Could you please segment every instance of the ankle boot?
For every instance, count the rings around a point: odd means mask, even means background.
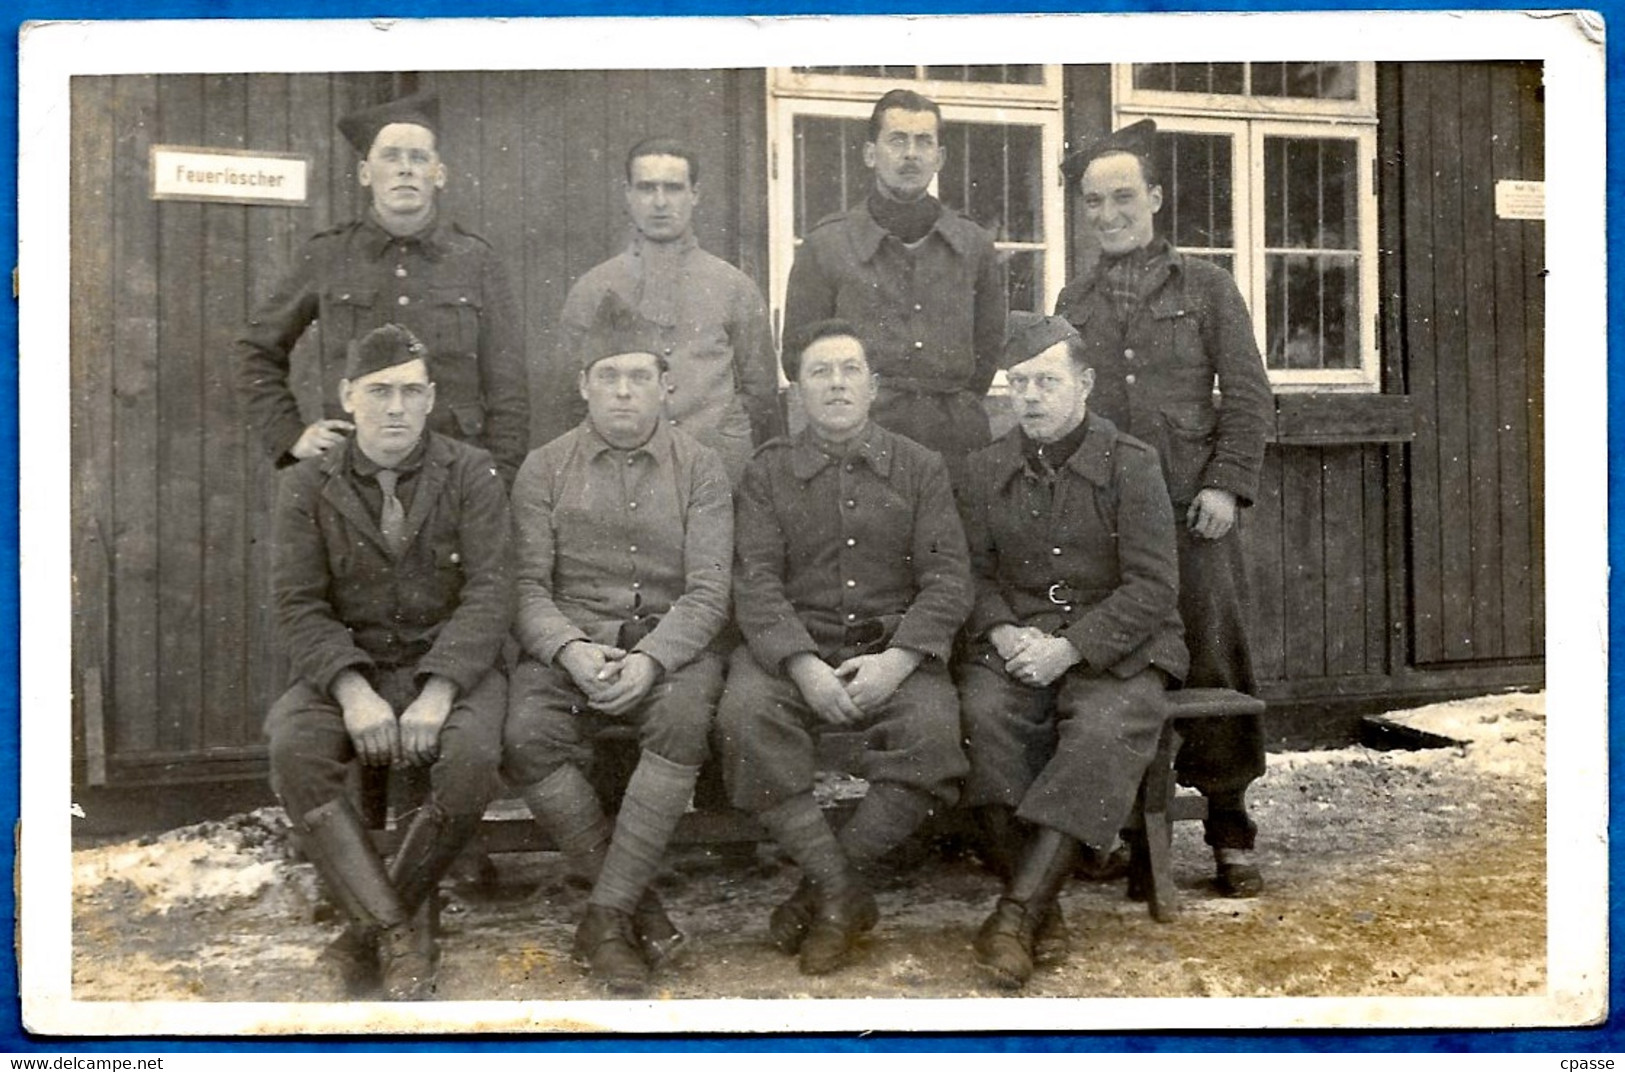
[[[838,889],[822,893],[815,888],[813,909],[808,927],[799,949],[799,968],[805,975],[826,975],[846,963],[854,949],[858,936],[871,930],[877,925],[879,916],[877,903],[856,874],[849,872],[847,882]]]
[[[588,969],[592,977],[614,993],[631,996],[643,993],[648,986],[649,969],[637,947],[631,916],[614,909],[589,903],[572,945],[573,955],[579,964]]]
[[[1040,827],[1025,852],[1015,875],[992,913],[979,930],[974,943],[977,962],[989,975],[996,985],[1011,989],[1022,987],[1033,973],[1037,935],[1061,888],[1076,862],[1079,846],[1075,840],[1052,828]]]
[[[814,899],[812,887],[804,876],[788,899],[773,909],[769,918],[768,929],[770,941],[782,953],[792,956],[798,953],[811,923],[814,909]]]

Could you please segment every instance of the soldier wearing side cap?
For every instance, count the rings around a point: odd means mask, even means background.
[[[356,177],[373,201],[364,216],[315,235],[304,246],[272,294],[255,309],[236,345],[240,387],[249,417],[278,468],[338,447],[351,425],[335,407],[347,344],[384,322],[406,325],[424,343],[439,398],[428,428],[484,448],[493,454],[505,482],[511,482],[528,444],[528,394],[521,336],[507,275],[489,243],[441,214],[437,200],[447,174],[438,152],[439,108],[435,95],[417,94],[352,113],[339,121],[340,131],[361,156]],[[290,355],[302,335],[320,321],[319,375],[324,409],[319,420],[306,422],[289,381]]]
[[[1180,612],[1192,661],[1185,685],[1254,692],[1255,679],[1248,633],[1250,599],[1238,515],[1255,494],[1275,405],[1248,311],[1231,275],[1210,261],[1185,255],[1155,233],[1154,220],[1163,202],[1152,150],[1155,122],[1146,119],[1082,148],[1062,168],[1079,197],[1084,225],[1099,239],[1101,256],[1092,273],[1067,285],[1057,300],[1056,313],[1075,325],[1097,378],[1091,408],[1157,450],[1178,524]],[[1176,760],[1178,778],[1207,797],[1206,842],[1212,847],[1220,890],[1232,896],[1255,896],[1264,884],[1253,851],[1257,832],[1245,805],[1245,789],[1266,770],[1261,719],[1251,717],[1199,721],[1191,726]]]
[[[1090,409],[1095,378],[1075,329],[1059,317],[1012,311],[1009,338],[1002,355],[1018,426],[970,459],[961,503],[977,592],[958,666],[962,715],[971,770],[962,797],[982,822],[1005,886],[1002,895],[975,938],[976,961],[999,986],[1020,988],[1032,974],[1035,948],[1043,932],[1060,925],[1056,896],[1085,848],[1106,856],[1115,845],[1158,741],[1166,711],[1164,691],[1188,666],[1178,613],[1174,517],[1154,451]]]
[[[354,996],[372,996],[376,985],[392,1000],[432,997],[436,955],[430,906],[440,879],[474,831],[496,786],[507,683],[497,663],[512,620],[514,582],[511,523],[505,489],[488,452],[424,429],[438,402],[423,344],[404,326],[380,326],[350,345],[337,395],[355,427],[354,436],[294,466],[281,483],[275,515],[273,588],[279,634],[288,651],[294,682],[273,706],[267,721],[272,783],[323,881],[351,918],[351,927],[328,950]],[[428,770],[429,796],[404,822],[405,834],[387,869],[376,853],[345,790],[347,766],[354,758],[371,767],[402,765]]]
[[[876,926],[879,914],[862,872],[914,833],[931,812],[954,804],[965,768],[954,688],[947,669],[953,638],[970,607],[971,590],[964,538],[943,461],[938,454],[877,424],[868,416],[877,385],[857,329],[844,321],[822,321],[786,338],[783,363],[805,406],[807,428],[759,447],[740,483],[734,580],[736,619],[747,641],[734,651],[718,716],[726,782],[733,805],[756,814],[774,840],[802,868],[802,884],[769,918],[770,937],[782,952],[798,955],[801,972],[824,975],[846,963],[860,934]],[[863,800],[836,837],[812,796],[818,726],[823,725],[858,731],[866,743],[860,772],[870,784]]]
[[[713,649],[728,616],[734,517],[728,479],[718,454],[660,418],[669,377],[663,357],[654,352],[661,332],[611,291],[601,301],[590,332],[577,342],[578,389],[588,406],[583,423],[528,455],[513,488],[520,597],[515,629],[524,654],[514,673],[509,717],[504,736],[504,775],[575,869],[594,884],[572,946],[572,956],[613,993],[638,994],[683,940],[650,887],[708,753],[710,726],[722,682],[722,656]],[[612,827],[586,775],[597,729],[616,724],[635,726],[641,752]]]

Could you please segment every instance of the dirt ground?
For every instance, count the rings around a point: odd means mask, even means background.
[[[1028,997],[1528,995],[1546,986],[1545,696],[1516,694],[1437,705],[1389,717],[1463,743],[1415,752],[1355,748],[1271,755],[1268,773],[1251,791],[1267,888],[1260,899],[1234,900],[1217,896],[1198,823],[1178,823],[1173,854],[1184,911],[1175,923],[1158,924],[1115,883],[1072,882],[1061,899],[1071,936],[1059,954],[1046,959],[1024,993]],[[316,954],[336,932],[308,864],[292,862],[280,809],[74,852],[73,996],[78,1000],[335,1001],[343,994]],[[884,919],[849,968],[823,979],[805,978],[764,939],[766,915],[793,887],[796,871],[764,850],[743,857],[695,849],[679,852],[659,886],[673,916],[691,935],[686,956],[657,976],[658,998],[993,997],[974,969],[969,941],[998,891],[972,857],[939,844],[920,851],[883,880],[877,892]],[[586,892],[568,881],[556,853],[499,855],[496,885],[448,884],[438,996],[448,1000],[561,1000],[603,997],[565,955]]]

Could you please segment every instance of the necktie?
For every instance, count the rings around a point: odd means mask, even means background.
[[[391,469],[380,469],[377,474],[377,480],[383,495],[383,500],[380,524],[381,531],[386,541],[394,552],[399,553],[403,548],[406,524],[404,507],[396,493],[399,473]]]

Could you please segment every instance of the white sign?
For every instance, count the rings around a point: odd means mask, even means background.
[[[310,159],[302,154],[256,153],[234,150],[193,148],[177,146],[153,146],[150,153],[152,198],[158,200],[187,200],[257,204],[306,204]]]
[[[1495,210],[1498,218],[1520,220],[1543,220],[1545,198],[1544,181],[1500,180],[1495,183]]]

